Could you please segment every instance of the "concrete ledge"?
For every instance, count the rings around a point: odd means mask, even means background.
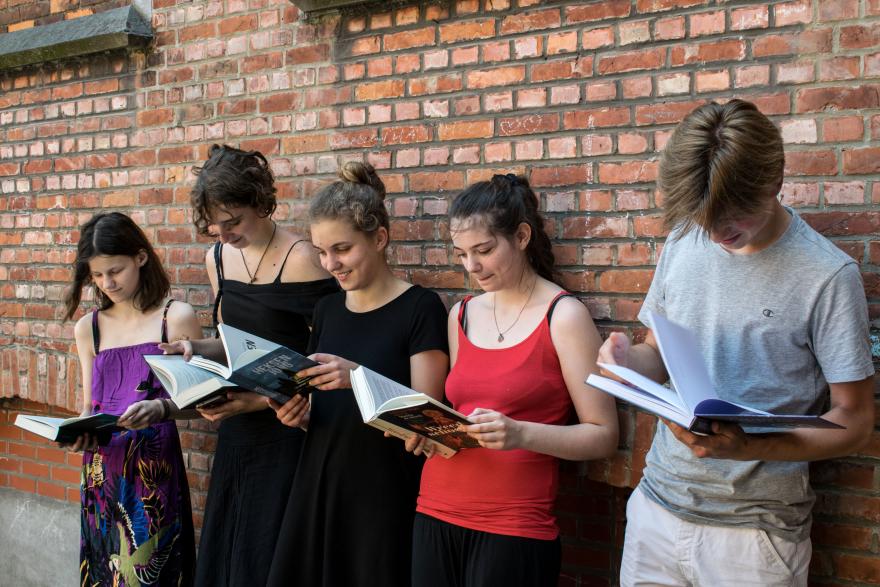
[[[307,14],[334,10],[362,5],[375,4],[380,0],[291,0],[294,5]]]
[[[0,559],[0,584],[19,587],[42,587],[79,584],[79,560],[80,516],[78,504],[55,500],[41,496],[4,488],[0,492]]]
[[[143,46],[149,43],[153,36],[150,24],[133,5],[75,19],[8,33],[0,35],[0,70],[10,69],[28,65],[134,46]]]

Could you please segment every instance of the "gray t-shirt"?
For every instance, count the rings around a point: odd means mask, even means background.
[[[675,232],[668,238],[639,318],[648,326],[647,310],[653,310],[694,331],[719,397],[772,412],[799,414],[821,414],[827,407],[828,383],[860,381],[874,374],[869,345],[869,326],[867,306],[858,265],[789,209],[793,221],[781,238],[766,249],[750,255],[731,254],[709,240],[703,232],[695,229],[677,241]],[[655,436],[641,485],[647,496],[688,521],[717,525],[755,527],[797,542],[809,536],[813,496],[806,462],[746,461],[696,458],[661,422]]]

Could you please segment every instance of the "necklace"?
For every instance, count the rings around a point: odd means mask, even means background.
[[[497,320],[495,301],[495,294],[493,294],[493,316],[498,336],[497,340],[499,343],[504,341],[504,335],[514,327],[520,318],[525,308],[530,301],[535,288],[537,280],[537,274],[529,292],[528,298],[520,310],[512,324],[507,328],[502,331],[499,326]]]
[[[271,237],[258,261],[256,268],[252,274],[249,269],[242,249],[239,249],[240,254],[249,279],[248,284],[253,284],[256,280],[259,269],[264,258],[274,239],[277,228],[277,224],[273,220],[273,229]]]

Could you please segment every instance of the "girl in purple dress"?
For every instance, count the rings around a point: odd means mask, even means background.
[[[84,415],[101,412],[118,415],[122,431],[115,433],[108,445],[98,447],[96,439],[83,434],[70,449],[84,452],[81,485],[81,584],[90,586],[191,585],[195,559],[193,527],[189,492],[178,434],[173,418],[195,417],[197,413],[179,413],[143,359],[144,354],[161,354],[157,343],[184,338],[201,338],[201,329],[190,305],[168,299],[170,284],[158,258],[144,234],[130,218],[117,212],[95,216],[81,228],[73,285],[65,297],[66,319],[70,319],[78,308],[84,286],[93,285],[98,309],[82,317],[75,325],[76,346],[82,370]]]

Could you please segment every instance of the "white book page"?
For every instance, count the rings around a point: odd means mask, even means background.
[[[230,372],[268,352],[275,350],[281,346],[270,341],[225,324],[219,324],[218,330],[225,349]],[[255,357],[253,353],[244,354],[253,350],[264,351]]]
[[[359,367],[350,371],[350,380],[353,392],[364,422],[369,422],[373,417],[375,413],[375,406],[374,406],[370,387],[366,381],[363,367]]]
[[[598,365],[607,371],[628,382],[643,391],[651,394],[681,411],[685,413],[691,412],[674,390],[665,387],[631,369],[617,365],[598,363]]]
[[[686,428],[690,428],[694,420],[693,415],[646,392],[617,381],[594,374],[590,374],[587,379],[587,383],[604,391],[624,401],[649,412],[677,423]]]
[[[691,412],[699,402],[706,399],[718,399],[695,337],[692,332],[656,313],[650,312],[652,328],[660,350],[662,358],[674,387]]]
[[[188,364],[181,355],[149,355],[144,358],[153,368],[166,390],[172,393],[179,393],[199,384],[217,377],[214,373],[205,370],[199,367],[196,359],[202,357],[193,357],[192,364]],[[171,386],[172,381],[177,385]]]

